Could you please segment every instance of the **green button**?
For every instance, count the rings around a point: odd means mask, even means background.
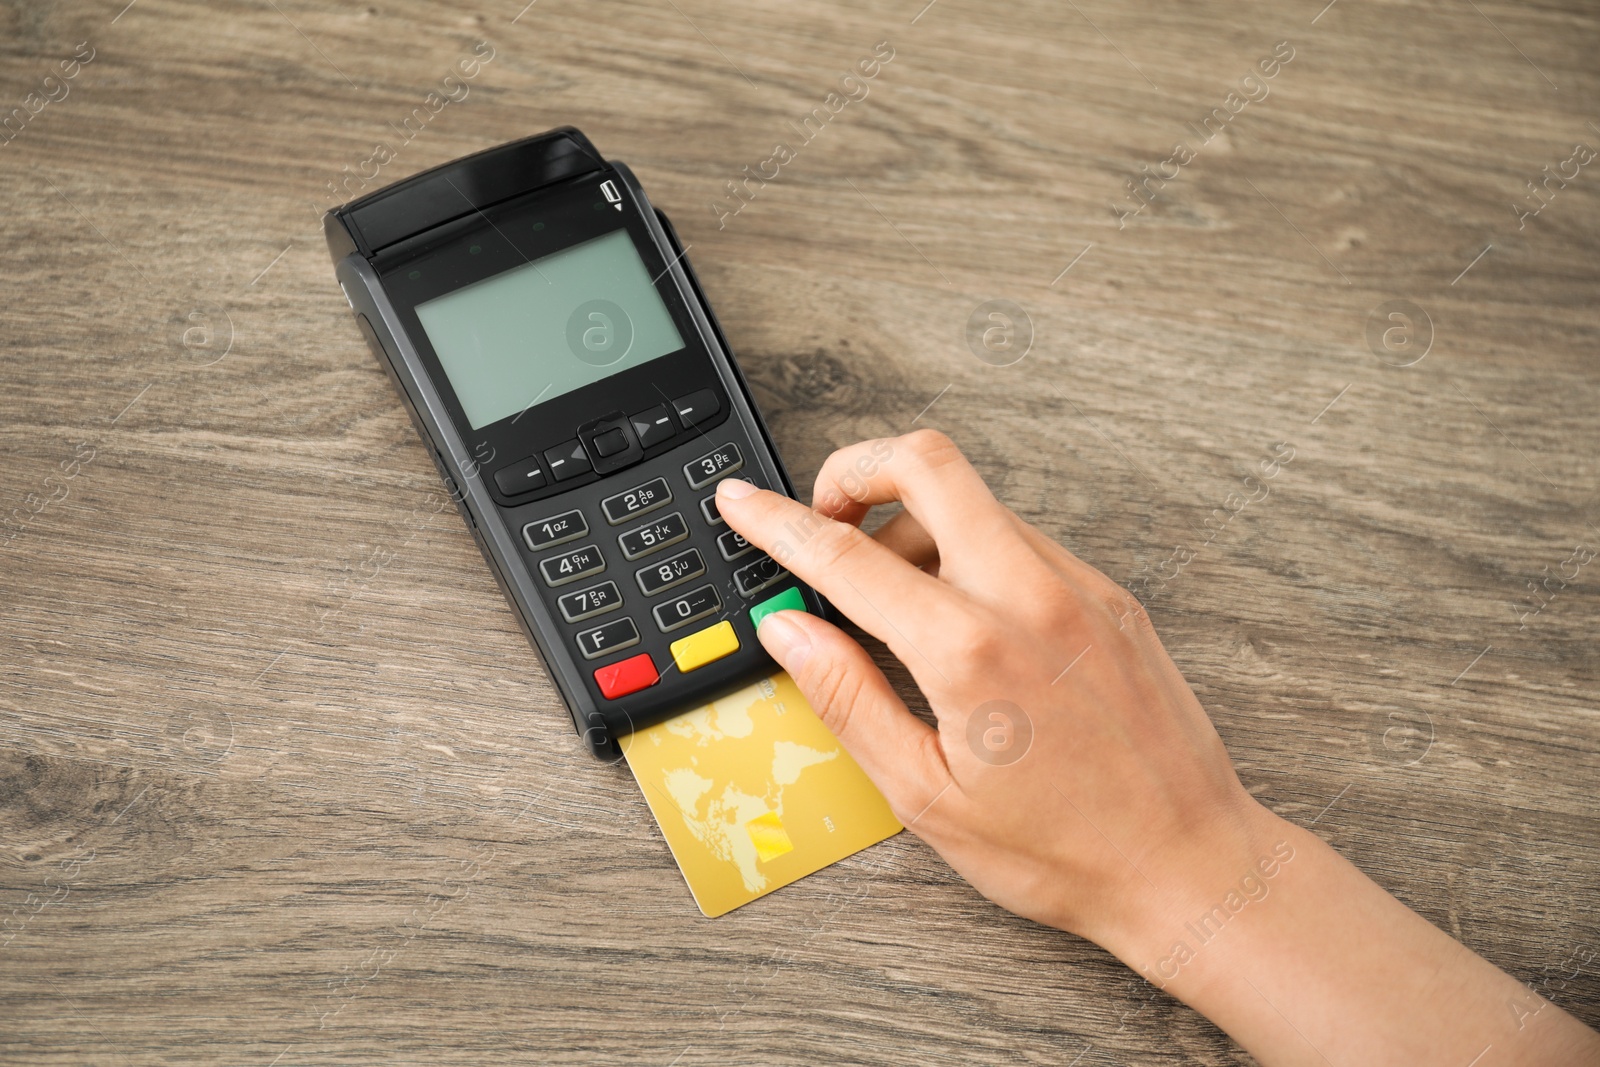
[[[792,587],[761,602],[749,610],[749,616],[754,627],[758,630],[762,620],[768,615],[778,611],[789,610],[807,611],[800,589]]]

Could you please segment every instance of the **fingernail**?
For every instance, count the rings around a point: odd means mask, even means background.
[[[760,623],[757,635],[763,646],[779,664],[792,674],[798,672],[811,652],[811,641],[805,629],[788,618],[793,612],[781,611],[765,616]]]
[[[717,491],[718,495],[730,499],[738,499],[748,496],[756,491],[756,486],[742,479],[726,478],[718,484]]]

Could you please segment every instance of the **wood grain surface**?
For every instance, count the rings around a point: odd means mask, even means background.
[[[6,1064],[1237,1064],[1251,1061],[1216,1029],[1085,942],[1001,913],[908,833],[715,922],[700,918],[628,771],[587,756],[338,294],[317,214],[359,188],[379,144],[394,150],[369,187],[496,143],[572,122],[634,170],[678,225],[799,483],[845,442],[932,425],[952,435],[1015,510],[1142,596],[1257,797],[1324,836],[1410,906],[1591,1024],[1600,1024],[1600,689],[1598,561],[1600,171],[1575,146],[1600,147],[1600,10],[1578,0],[1287,3],[913,0],[859,4],[371,0],[9,0],[0,10],[0,276],[4,281],[0,454],[0,1058]],[[989,300],[1011,301],[1020,362],[967,342],[969,319]],[[760,168],[782,142],[793,156],[733,214],[726,184]],[[494,56],[466,83],[442,80],[484,41]],[[883,41],[893,53],[870,81],[841,81]],[[1272,455],[1292,455],[1271,481],[1245,481]]]

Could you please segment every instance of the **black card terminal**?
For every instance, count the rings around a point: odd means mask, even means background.
[[[731,476],[793,496],[793,488],[730,349],[666,216],[653,208],[627,165],[605,160],[580,131],[566,127],[480,152],[411,177],[326,213],[325,232],[337,276],[367,343],[388,372],[509,603],[567,704],[579,733],[597,757],[616,757],[618,737],[730,692],[776,668],[754,637],[761,616],[784,607],[824,613],[819,596],[725,525],[715,505],[716,482]]]

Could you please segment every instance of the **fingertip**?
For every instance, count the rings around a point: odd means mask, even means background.
[[[716,489],[716,494],[719,500],[739,500],[754,494],[758,488],[750,482],[741,479],[728,477],[719,482]]]
[[[790,609],[769,614],[764,617],[757,628],[757,638],[770,655],[792,676],[801,670],[812,649],[812,638],[806,627],[799,621],[799,617],[808,617],[805,612]]]

